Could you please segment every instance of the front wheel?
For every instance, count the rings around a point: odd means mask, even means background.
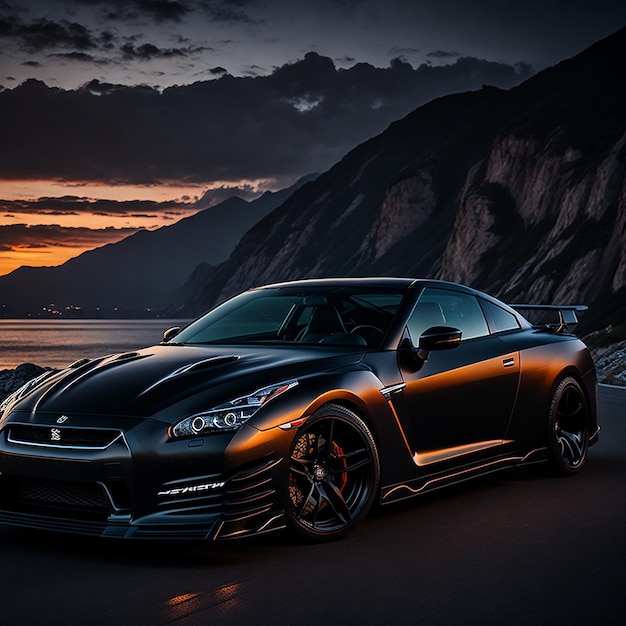
[[[558,475],[566,476],[575,474],[585,463],[587,456],[589,441],[589,411],[584,393],[579,383],[573,377],[566,377],[559,384],[554,393],[550,407],[548,427],[548,459],[551,470]]]
[[[376,443],[367,425],[355,413],[340,405],[325,405],[315,412],[296,435],[291,449],[286,512],[288,527],[297,534],[313,541],[322,541],[339,538],[354,528],[365,516],[376,498],[380,477],[380,465]]]

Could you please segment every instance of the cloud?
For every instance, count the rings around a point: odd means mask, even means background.
[[[97,5],[101,5],[104,10],[104,17],[109,20],[118,21],[141,19],[147,18],[159,22],[169,22],[178,23],[190,12],[189,1],[184,4],[173,0],[125,0],[114,2],[110,0],[91,0],[91,4]],[[76,4],[81,4],[85,0],[73,0]]]
[[[445,93],[477,89],[486,84],[509,88],[532,74],[528,66],[521,64],[515,66],[466,57],[449,64],[432,66],[424,64],[416,68],[401,59],[394,59],[386,69],[359,62],[348,69],[338,69],[330,58],[309,52],[304,58],[281,66],[268,75],[236,78],[226,73],[215,79],[159,90],[144,86],[131,87],[93,81],[72,92],[51,87],[32,79],[0,93],[0,109],[12,123],[3,129],[3,149],[0,153],[0,171],[6,179],[54,179],[152,184],[165,180],[201,183],[295,177],[329,168],[354,146],[383,131],[390,124],[422,104]]]
[[[190,211],[196,210],[196,205],[190,201],[186,203],[177,201],[157,202],[150,200],[129,200],[121,202],[116,200],[95,200],[70,196],[65,196],[58,198],[40,198],[36,200],[0,200],[0,210],[5,216],[14,218],[18,215],[43,215],[50,216],[95,215],[111,217],[148,217],[152,218],[173,213],[180,215],[188,215]],[[201,208],[209,204],[205,202]]]
[[[166,48],[162,48],[150,43],[143,44],[136,46],[131,43],[127,43],[121,47],[121,52],[126,59],[145,61],[156,59],[179,57],[183,58],[211,50],[211,48],[203,47]]]
[[[199,45],[164,48],[149,42],[136,44],[132,41],[124,43],[119,41],[120,36],[96,22],[90,27],[75,21],[57,20],[44,17],[29,20],[16,13],[6,14],[0,17],[0,39],[13,44],[31,54],[48,52],[48,58],[83,62],[87,64],[99,63],[121,64],[130,60],[147,60],[193,56],[207,51],[211,52],[212,48]],[[125,20],[126,24],[141,20],[145,15],[160,21],[178,21],[191,10],[177,2],[162,0],[136,0],[129,3],[121,3],[117,5],[118,12],[110,11],[104,16],[107,21]],[[30,61],[22,64],[32,67],[41,67],[41,63]],[[96,5],[111,6],[107,1],[94,0]],[[0,11],[10,6],[3,3],[0,7]],[[134,34],[131,39],[144,36]]]
[[[70,52],[68,53],[59,53],[50,55],[49,54],[50,58],[54,58],[64,60],[75,61],[85,63],[93,63],[96,59],[92,55],[80,52]]]
[[[449,60],[453,58],[461,57],[461,54],[457,52],[440,50],[436,50],[427,53],[426,56],[429,58],[433,58],[439,60]]]
[[[0,212],[9,212],[12,216],[19,215],[30,215],[67,216],[83,214],[88,215],[94,214],[104,216],[128,217],[140,215],[155,217],[161,213],[166,214],[171,211],[186,209],[182,212],[188,213],[190,208],[194,207],[192,203],[186,204],[173,201],[160,202],[139,200],[124,201],[106,200],[95,200],[70,196],[53,198],[41,198],[35,201],[17,200],[0,200]]]
[[[244,11],[245,5],[254,5],[254,1],[250,2],[231,0],[207,0],[209,1],[199,3],[199,7],[211,22],[220,22],[234,24],[259,24],[264,21],[254,17],[250,14]]]
[[[135,0],[132,4],[136,5],[138,9],[160,21],[166,21],[171,20],[178,21],[190,10],[185,6],[177,1],[163,0]]]
[[[24,224],[0,225],[0,251],[14,251],[22,249],[57,247],[97,247],[123,238],[132,234],[138,230],[134,228],[115,228],[93,229],[82,227],[64,227],[56,225],[41,225],[29,226]]]
[[[25,23],[17,16],[11,15],[5,18],[0,19],[0,36],[16,40],[25,49],[31,52],[36,52],[53,48],[72,48],[78,50],[88,50],[93,49],[97,46],[97,42],[90,30],[81,24],[64,20],[57,22],[44,18]]]
[[[140,21],[146,18],[162,23],[166,22],[179,23],[190,14],[195,12],[214,22],[253,24],[259,23],[259,20],[248,14],[245,10],[249,4],[254,5],[254,2],[247,2],[239,0],[204,0],[188,1],[184,3],[173,0],[132,0],[113,3],[109,0],[92,0],[92,4],[101,4],[105,10],[106,19],[118,22],[132,20]],[[78,3],[84,0],[73,0]]]

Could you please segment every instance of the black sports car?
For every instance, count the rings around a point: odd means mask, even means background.
[[[162,344],[132,352],[79,362],[31,381],[0,404],[0,523],[111,537],[217,539],[247,536],[286,528],[315,541],[336,538],[355,528],[375,502],[386,504],[514,465],[541,465],[562,476],[576,473],[586,461],[588,446],[598,438],[595,365],[583,343],[568,331],[583,306],[523,307],[555,318],[553,322],[532,325],[518,311],[485,294],[457,284],[430,280],[368,278],[296,281],[252,289],[221,304],[184,328],[166,331]]]

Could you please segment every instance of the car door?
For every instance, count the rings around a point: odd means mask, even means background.
[[[420,466],[464,464],[491,457],[498,453],[513,409],[520,371],[519,354],[513,351],[495,334],[491,334],[481,306],[474,295],[449,289],[427,288],[422,293],[408,321],[407,330],[415,346],[422,331],[433,326],[449,326],[462,330],[462,339],[459,345],[451,349],[431,351],[424,362],[416,358],[407,360],[401,367],[405,384],[405,433],[412,448],[415,463]]]

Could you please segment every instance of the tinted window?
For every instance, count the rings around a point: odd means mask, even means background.
[[[179,333],[170,343],[206,344],[223,343],[297,343],[379,347],[404,296],[404,291],[384,288],[363,288],[347,286],[309,287],[305,286],[267,288],[249,291],[232,299],[217,307]]]
[[[518,329],[520,326],[515,316],[501,307],[485,300],[480,300],[489,322],[492,332],[502,332],[510,330]]]
[[[418,337],[425,330],[433,326],[449,326],[462,330],[462,339],[468,339],[488,335],[489,331],[483,312],[477,300],[474,296],[444,289],[432,289],[428,288],[423,291],[409,320],[408,327],[413,343],[417,344]]]

